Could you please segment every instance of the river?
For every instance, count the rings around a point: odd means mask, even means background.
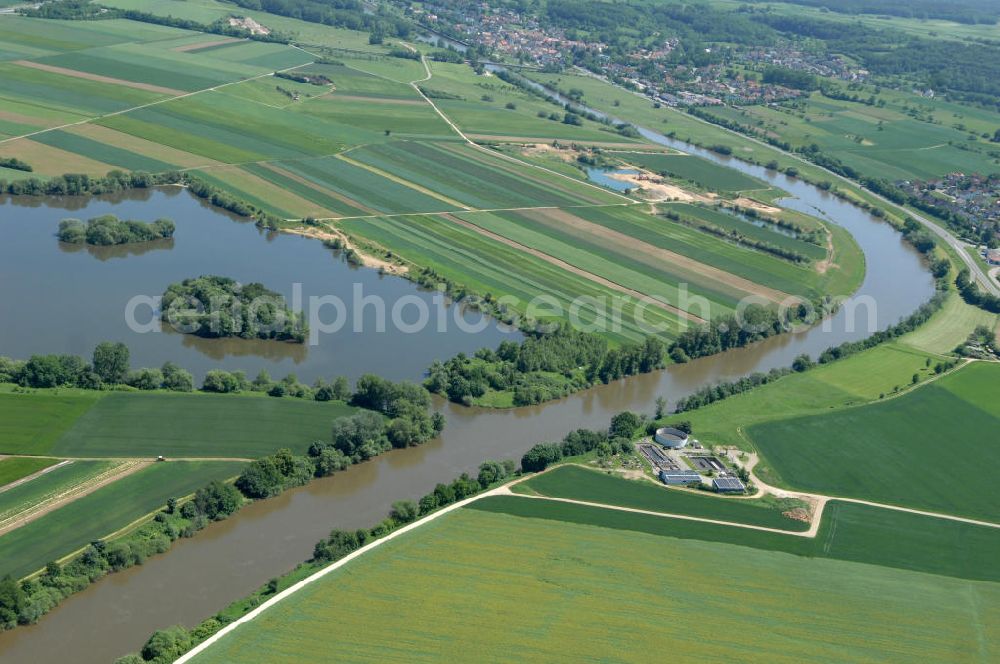
[[[868,336],[870,326],[883,328],[907,315],[933,294],[933,282],[917,255],[888,225],[804,182],[651,134],[657,140],[740,170],[781,187],[794,197],[781,204],[825,217],[847,228],[865,252],[868,273],[857,295],[870,297],[878,306],[874,318],[858,315],[855,326],[848,325],[850,310],[842,309],[826,323],[803,332],[776,337],[755,345],[589,390],[547,405],[498,412],[437,403],[449,420],[443,436],[421,447],[395,451],[331,477],[250,506],[225,522],[213,524],[192,539],[179,541],[170,552],[133,569],[107,577],[66,601],[36,625],[0,635],[0,659],[13,662],[63,662],[70,652],[75,662],[104,663],[140,646],[153,630],[174,624],[192,625],[310,556],[314,543],[335,527],[351,528],[369,525],[383,518],[394,500],[417,497],[489,457],[517,458],[536,441],[559,439],[572,428],[606,426],[612,415],[626,409],[651,413],[656,396],[665,396],[670,402],[706,384],[789,364],[798,353],[817,354],[831,345]],[[413,335],[404,351],[422,359],[413,366],[424,367],[439,349],[436,340]],[[350,336],[344,352],[362,352],[368,337]],[[350,279],[371,280],[373,271],[348,272]],[[306,241],[293,238],[296,248],[292,253],[311,251]],[[253,264],[245,277],[268,281]],[[386,364],[376,360],[369,368],[378,371]],[[249,357],[236,363],[247,367]],[[176,242],[183,240],[179,227]]]

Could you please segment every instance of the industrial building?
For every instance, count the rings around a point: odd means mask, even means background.
[[[661,470],[659,474],[660,479],[664,484],[671,485],[684,485],[701,482],[701,477],[697,472],[690,470],[681,470],[673,471]]]
[[[746,491],[746,487],[739,478],[726,476],[728,477],[720,477],[713,479],[712,484],[713,490],[719,493],[742,493]]]
[[[680,449],[686,446],[689,441],[689,434],[679,429],[668,427],[657,429],[654,435],[654,440],[665,447],[672,449]]]

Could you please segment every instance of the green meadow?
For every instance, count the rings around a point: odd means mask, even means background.
[[[179,498],[189,494],[215,479],[221,480],[238,475],[244,464],[239,462],[195,461],[176,461],[156,463],[90,493],[0,537],[0,576],[10,574],[16,578],[27,575],[97,539],[107,536],[163,505],[171,497]]]
[[[583,118],[581,127],[562,123],[564,110],[530,94],[488,73],[478,75],[467,66],[448,63],[430,62],[433,79],[420,84],[443,110],[464,132],[482,137],[487,140],[516,140],[548,142],[554,139],[566,139],[580,142],[628,144],[642,142],[621,135],[612,128]],[[556,119],[548,118],[551,113],[556,113]]]
[[[301,455],[314,440],[328,438],[333,419],[353,413],[354,409],[339,402],[319,402],[295,399],[279,399],[261,396],[155,393],[116,393],[105,397],[79,419],[52,447],[52,452],[69,456],[80,456],[257,457],[287,446]],[[156,426],[168,421],[170,426]]]
[[[817,559],[723,543],[677,538],[668,534],[599,526],[571,519],[523,518],[505,513],[496,506],[556,507],[563,513],[578,506],[512,497],[487,498],[387,543],[289,597],[225,637],[196,658],[196,662],[311,662],[335,652],[346,661],[438,661],[463,658],[473,650],[478,661],[509,661],[513,647],[523,661],[649,661],[652,652],[684,659],[703,656],[709,643],[713,657],[788,662],[808,660],[906,662],[918,657],[941,661],[997,655],[1000,635],[994,627],[1000,614],[1000,585],[837,560]],[[675,520],[649,516],[645,521],[677,524]],[[618,520],[621,513],[597,509]]]
[[[232,457],[241,458],[258,457],[286,446],[302,454],[314,440],[328,438],[333,420],[356,410],[339,402],[319,402],[295,399],[279,399],[256,395],[231,395],[117,392],[62,396],[43,391],[35,394],[0,394],[0,453],[85,457]]]
[[[84,392],[73,394],[63,394],[47,391],[30,395],[0,392],[0,453],[40,455],[48,454],[53,444],[76,420],[102,397],[102,393]]]
[[[58,459],[20,457],[14,457],[12,458],[0,458],[0,489],[11,483],[38,472],[58,463]]]
[[[974,363],[927,385],[881,403],[840,410],[826,414],[775,420],[747,427],[747,435],[768,462],[774,479],[799,489],[996,521],[1000,491],[988,469],[1000,463],[1000,450],[995,433],[1000,429],[1000,407],[995,398],[995,387],[1000,379],[1000,364]]]
[[[990,154],[996,147],[975,133],[971,135],[962,112],[961,121],[956,121],[955,113],[936,113],[934,123],[917,119],[906,113],[905,108],[913,106],[935,108],[937,102],[913,95],[896,92],[885,95],[885,107],[872,106],[862,103],[828,98],[815,91],[804,103],[713,109],[712,114],[758,128],[797,146],[815,143],[827,154],[867,175],[891,180],[940,177],[954,171],[988,173],[996,171],[998,159]],[[1000,121],[1000,115],[993,114],[993,125]],[[870,89],[859,94],[866,99]]]

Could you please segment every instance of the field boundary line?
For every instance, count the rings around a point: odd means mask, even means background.
[[[574,265],[540,250],[523,244],[517,241],[489,230],[457,217],[452,213],[442,213],[438,215],[447,221],[463,227],[478,234],[516,249],[526,254],[533,256],[571,273],[603,286],[638,299],[644,302],[648,302],[680,318],[700,324],[707,321],[691,313],[665,302]]]
[[[355,167],[365,170],[425,195],[435,198],[447,204],[456,206],[462,210],[473,210],[468,206],[464,205],[457,201],[435,191],[431,190],[409,181],[401,177],[365,163],[356,160],[346,156],[342,152],[335,155],[333,158],[338,159]]]
[[[173,664],[183,664],[190,661],[242,624],[248,623],[276,604],[368,552],[394,539],[426,524],[442,516],[488,496],[503,495],[504,485],[454,503],[438,510],[416,521],[401,527],[382,537],[352,552],[287,588],[240,618],[228,624],[220,630],[175,660]]]
[[[58,463],[50,466],[29,475],[9,483],[0,487],[0,494],[30,481],[66,465],[73,463],[73,459],[65,459]],[[18,456],[8,457],[6,456],[2,458],[29,458],[27,457],[16,457]]]
[[[271,76],[276,72],[283,72],[290,71],[316,63],[306,63],[264,73],[202,89],[171,97],[167,97],[136,106],[90,117],[71,123],[45,128],[17,136],[0,139],[0,144],[30,137],[53,131],[90,123],[107,118],[125,114],[168,102],[186,98],[203,93],[215,91],[226,87]]]
[[[418,83],[429,81],[433,75],[430,67],[425,56],[421,53],[420,60],[424,67],[426,75],[423,79],[414,80],[409,83],[417,92],[452,129],[460,138],[475,149],[482,152],[528,168],[533,168],[588,187],[631,203],[636,203],[632,199],[594,184],[581,181],[554,170],[535,164],[523,161],[511,156],[488,149],[469,138],[420,88]],[[416,50],[410,45],[403,42],[399,42],[412,51]]]
[[[537,495],[515,493],[508,490],[506,492],[498,490],[498,495],[507,495],[520,498],[558,502],[647,515],[680,520],[702,522],[716,525],[727,526],[801,537],[814,538],[818,531],[818,526],[821,520],[822,508],[817,508],[817,513],[809,529],[804,531],[794,531],[765,526],[702,517],[619,506],[576,499]],[[507,489],[506,485],[499,489]]]

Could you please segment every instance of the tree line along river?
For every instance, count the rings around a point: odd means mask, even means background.
[[[658,395],[672,401],[705,385],[788,364],[801,352],[815,356],[827,347],[868,336],[872,327],[883,328],[909,314],[933,294],[933,282],[917,255],[889,225],[809,184],[643,130],[649,138],[760,178],[792,194],[779,204],[822,217],[848,229],[865,253],[867,273],[857,296],[870,296],[877,304],[877,321],[860,314],[850,330],[847,310],[841,310],[825,325],[769,339],[762,343],[595,388],[546,405],[502,411],[465,408],[437,400],[449,423],[441,437],[420,447],[399,450],[244,509],[226,521],[211,524],[194,538],[179,540],[170,551],[139,566],[105,578],[67,600],[35,625],[0,634],[0,661],[63,662],[69,652],[77,663],[105,663],[140,646],[152,631],[176,623],[192,625],[309,557],[314,543],[335,528],[366,527],[384,517],[393,501],[414,498],[491,458],[519,458],[534,442],[559,439],[572,428],[606,426],[612,415],[626,409],[651,413]],[[262,367],[276,376],[294,370],[303,381],[340,374],[355,376],[368,371],[394,378],[418,379],[431,361],[512,338],[494,324],[476,336],[455,331],[397,336],[393,332],[333,335],[316,347],[271,350],[163,334],[122,336],[122,303],[138,289],[158,295],[174,273],[183,278],[211,272],[261,282],[288,295],[292,282],[301,281],[308,292],[333,291],[347,295],[357,282],[391,302],[402,296],[433,297],[405,280],[347,266],[316,241],[296,237],[263,235],[249,224],[238,224],[180,192],[154,192],[117,201],[4,200],[2,226],[9,241],[0,246],[0,316],[0,347],[6,355],[21,356],[35,352],[88,352],[98,340],[121,338],[133,348],[133,365],[153,366],[169,359],[200,373],[208,367],[243,369],[251,376]],[[53,235],[59,219],[68,216],[92,216],[91,211],[143,219],[173,217],[179,224],[173,248],[154,249],[140,261],[112,256],[60,255]],[[67,212],[66,205],[86,205],[85,211]]]

